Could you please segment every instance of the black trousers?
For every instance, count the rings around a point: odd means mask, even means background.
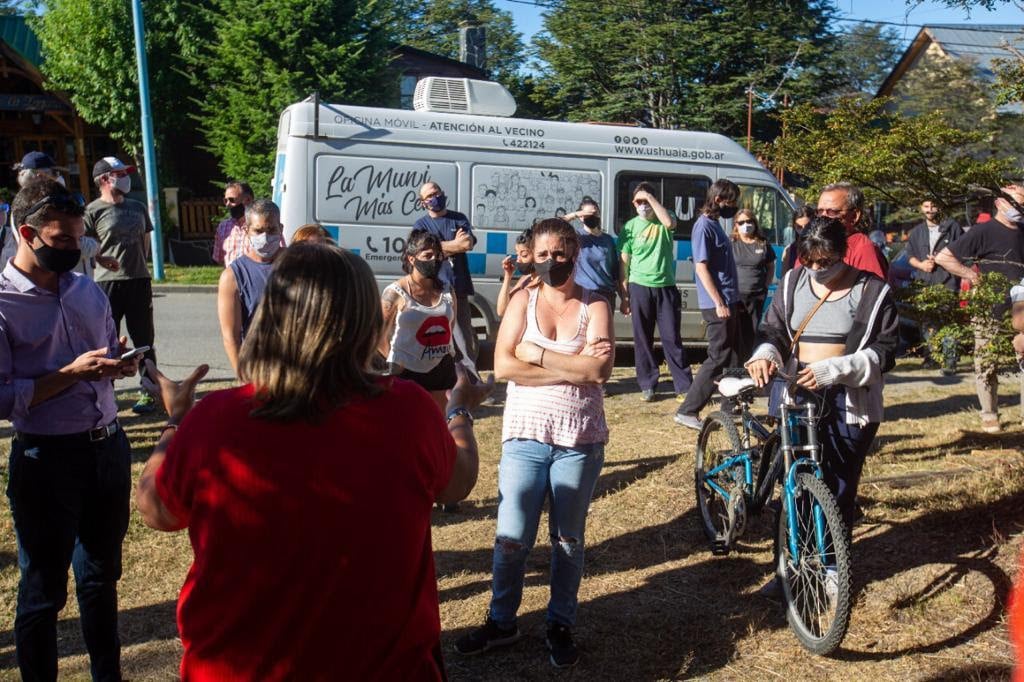
[[[741,363],[749,359],[752,353],[757,329],[760,322],[766,296],[759,297],[745,297],[735,306],[734,311],[738,318],[737,360]]]
[[[153,317],[152,287],[151,280],[147,278],[137,278],[125,280],[105,281],[97,283],[107,296],[110,302],[112,315],[118,334],[120,336],[122,318],[125,322],[132,347],[152,346],[155,338],[155,331]],[[144,354],[146,358],[156,363],[155,351],[151,349]],[[140,368],[140,376],[145,372],[144,363]]]
[[[720,377],[724,369],[737,365],[737,344],[739,337],[739,304],[732,304],[730,318],[722,319],[717,316],[715,309],[701,309],[701,314],[706,325],[707,357],[701,366],[685,399],[677,412],[686,415],[697,416],[702,408],[710,401],[716,388],[714,380]]]
[[[82,631],[94,680],[120,681],[120,643],[118,631],[117,583],[122,573],[122,544],[129,522],[131,446],[122,429],[107,438],[92,443],[87,436],[36,436],[18,433],[12,441],[7,492],[17,538],[20,575],[14,631],[17,658],[22,680],[57,680],[57,619],[66,602],[69,564],[74,570]]]
[[[664,287],[646,287],[632,282],[628,286],[630,300],[631,316],[634,338],[634,354],[638,385],[643,390],[656,389],[659,377],[659,367],[654,354],[654,329],[657,324],[665,359],[671,374],[675,393],[680,394],[690,390],[693,378],[680,335],[681,311],[681,297],[675,284]]]

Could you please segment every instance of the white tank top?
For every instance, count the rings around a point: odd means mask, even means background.
[[[578,384],[565,383],[547,386],[520,386],[509,380],[503,421],[502,440],[525,439],[566,447],[608,442],[608,429],[603,408],[603,393],[600,384]],[[592,292],[584,289],[576,334],[570,340],[558,341],[547,338],[540,332],[536,317],[537,297],[540,287],[528,288],[529,298],[526,314],[526,329],[522,338],[550,351],[571,355],[579,354],[586,344],[586,332],[589,321],[588,306],[592,299]]]
[[[391,338],[391,349],[386,361],[395,363],[412,372],[425,373],[435,368],[445,356],[453,353],[452,326],[454,319],[454,310],[451,292],[445,291],[435,306],[425,306],[419,303],[397,283],[393,283],[385,289],[396,292],[404,300],[404,305],[396,317],[394,331]]]

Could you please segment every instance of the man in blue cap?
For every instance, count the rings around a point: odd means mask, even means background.
[[[23,188],[35,178],[44,177],[52,179],[66,187],[65,179],[60,173],[68,169],[59,166],[50,155],[40,151],[31,151],[24,155],[21,162],[14,164],[13,169],[16,173],[19,188]],[[0,268],[4,267],[9,259],[14,257],[17,251],[16,227],[10,224],[9,216],[11,212],[8,207],[3,216],[4,220],[0,225]]]

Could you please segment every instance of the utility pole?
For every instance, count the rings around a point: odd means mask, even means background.
[[[752,145],[752,117],[753,95],[753,89],[752,85],[748,87],[748,93],[747,132],[747,151],[750,152]]]
[[[159,196],[157,183],[156,160],[149,92],[148,69],[144,38],[145,32],[141,0],[132,0],[132,9],[138,74],[144,163],[145,180],[149,214],[154,229],[151,238],[154,280],[161,282],[164,278],[162,230],[160,216]]]

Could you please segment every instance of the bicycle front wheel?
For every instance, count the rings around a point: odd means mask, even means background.
[[[782,587],[788,623],[800,642],[808,651],[820,655],[826,655],[837,649],[848,629],[851,608],[850,541],[834,497],[826,485],[811,473],[798,474],[791,510],[784,503],[778,530],[778,576]]]
[[[733,524],[730,518],[730,496],[744,494],[745,474],[744,466],[738,462],[731,466],[723,466],[732,458],[737,456],[743,449],[734,421],[728,414],[717,411],[709,414],[705,419],[698,438],[695,460],[695,481],[696,497],[706,537],[713,543],[726,542],[726,550],[732,539]],[[732,501],[734,514],[737,501]]]

